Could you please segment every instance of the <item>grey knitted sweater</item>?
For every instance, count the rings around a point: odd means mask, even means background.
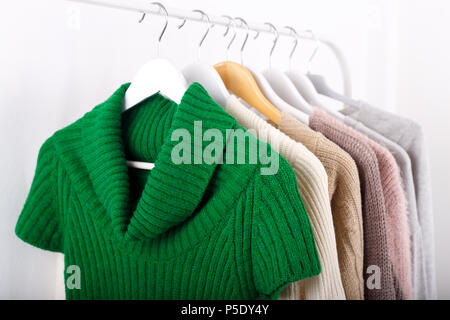
[[[422,238],[422,243],[423,257],[420,256],[420,251],[414,251],[415,257],[423,261],[418,261],[414,260],[414,290],[416,299],[437,299],[436,285],[434,229],[431,188],[431,179],[425,140],[422,128],[416,123],[410,120],[386,111],[371,106],[366,103],[362,102],[359,108],[348,107],[342,112],[394,142],[404,149],[410,158],[413,178],[413,186],[409,180],[409,189],[414,187],[415,193],[418,221],[420,225],[420,229],[416,226],[413,231],[417,238]],[[413,221],[410,225],[414,225]]]

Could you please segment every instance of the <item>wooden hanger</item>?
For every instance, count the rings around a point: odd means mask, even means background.
[[[242,99],[276,124],[279,124],[281,116],[281,112],[272,104],[266,98],[261,91],[252,74],[246,68],[239,64],[231,61],[226,61],[216,64],[214,67],[221,77],[225,85],[229,91]]]
[[[241,64],[230,61],[224,61],[213,66],[220,76],[228,91],[242,99],[269,119],[273,122],[278,125],[281,117],[281,111],[276,108],[264,95],[261,90],[251,72]],[[241,63],[243,59],[242,53],[247,41],[249,35],[247,31],[247,34],[241,48]],[[227,47],[228,51],[236,36],[236,29],[233,22],[234,35]],[[245,20],[239,17],[234,20],[238,20],[245,24],[246,24]],[[233,19],[229,19],[231,23]],[[228,28],[227,31],[224,36],[228,33]]]
[[[214,67],[217,71],[222,79],[228,91],[241,98],[273,122],[278,125],[281,117],[281,113],[264,95],[255,79],[250,71],[242,65],[243,57],[243,50],[246,44],[249,35],[248,30],[246,36],[241,48],[241,64],[231,61],[227,61],[216,64]],[[234,35],[227,48],[227,51],[229,49],[236,36],[236,29]],[[238,17],[234,19],[241,21],[245,25],[247,25],[244,19]]]

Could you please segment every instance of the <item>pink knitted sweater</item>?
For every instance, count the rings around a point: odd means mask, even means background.
[[[361,182],[361,188],[363,204],[364,248],[364,277],[366,281],[365,292],[365,299],[372,300],[396,300],[396,294],[392,269],[392,263],[390,257],[387,236],[386,211],[385,202],[383,192],[383,186],[377,156],[365,139],[361,139],[360,134],[328,114],[316,109],[310,120],[310,127],[315,130],[320,132],[338,145],[352,156],[358,168]],[[381,272],[380,282],[380,287],[370,288],[367,285],[367,281],[370,276],[374,274],[371,270],[372,265],[378,267]]]
[[[412,270],[412,262],[410,232],[408,221],[407,199],[404,191],[399,167],[393,155],[386,148],[359,131],[352,133],[360,139],[368,144],[374,151],[377,157],[379,166],[387,214],[386,218],[387,230],[387,237],[390,256],[393,265],[394,277],[397,293],[397,299],[404,299],[409,300],[413,299]],[[355,122],[353,119],[347,119],[350,123],[344,122],[350,125]]]

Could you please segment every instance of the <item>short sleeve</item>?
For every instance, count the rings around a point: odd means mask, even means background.
[[[19,238],[28,243],[39,248],[56,252],[63,252],[62,237],[62,221],[58,206],[58,187],[57,183],[58,169],[56,165],[55,150],[50,140],[47,140],[40,149],[37,162],[35,173],[31,187],[24,206],[16,225],[15,232]]]
[[[310,222],[299,193],[294,172],[289,166],[285,168],[280,165],[278,173],[274,175],[260,176],[255,186],[254,197],[254,206],[252,232],[252,264],[254,281],[256,289],[260,293],[260,298],[271,299],[277,299],[283,288],[293,282],[318,275],[322,271]]]

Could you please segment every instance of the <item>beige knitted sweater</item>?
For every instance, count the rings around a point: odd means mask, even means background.
[[[372,148],[361,138],[359,133],[325,112],[316,109],[310,118],[309,125],[314,131],[319,131],[351,155],[357,165],[359,174],[361,187],[364,240],[364,272],[363,277],[365,281],[364,296],[365,300],[396,300],[396,295],[388,246],[386,222],[386,210],[380,171],[376,154]]]
[[[312,225],[322,270],[318,276],[296,282],[285,288],[280,297],[282,299],[306,299],[310,300],[333,299],[345,299],[345,294],[341,278],[337,253],[336,241],[328,192],[328,181],[326,171],[321,163],[314,154],[301,144],[294,141],[277,129],[269,124],[250,110],[235,97],[231,96],[227,102],[226,111],[236,119],[240,125],[248,129],[258,137],[261,141],[269,143],[273,149],[278,151],[291,165],[296,175],[300,193]]]
[[[364,246],[363,237],[361,193],[359,176],[357,167],[352,157],[346,152],[319,132],[314,131],[288,114],[282,113],[278,128],[284,133],[294,140],[301,143],[306,147],[321,161],[328,175],[328,188],[337,243],[339,263],[343,285],[347,299],[352,300],[364,299],[363,262],[363,251]]]

